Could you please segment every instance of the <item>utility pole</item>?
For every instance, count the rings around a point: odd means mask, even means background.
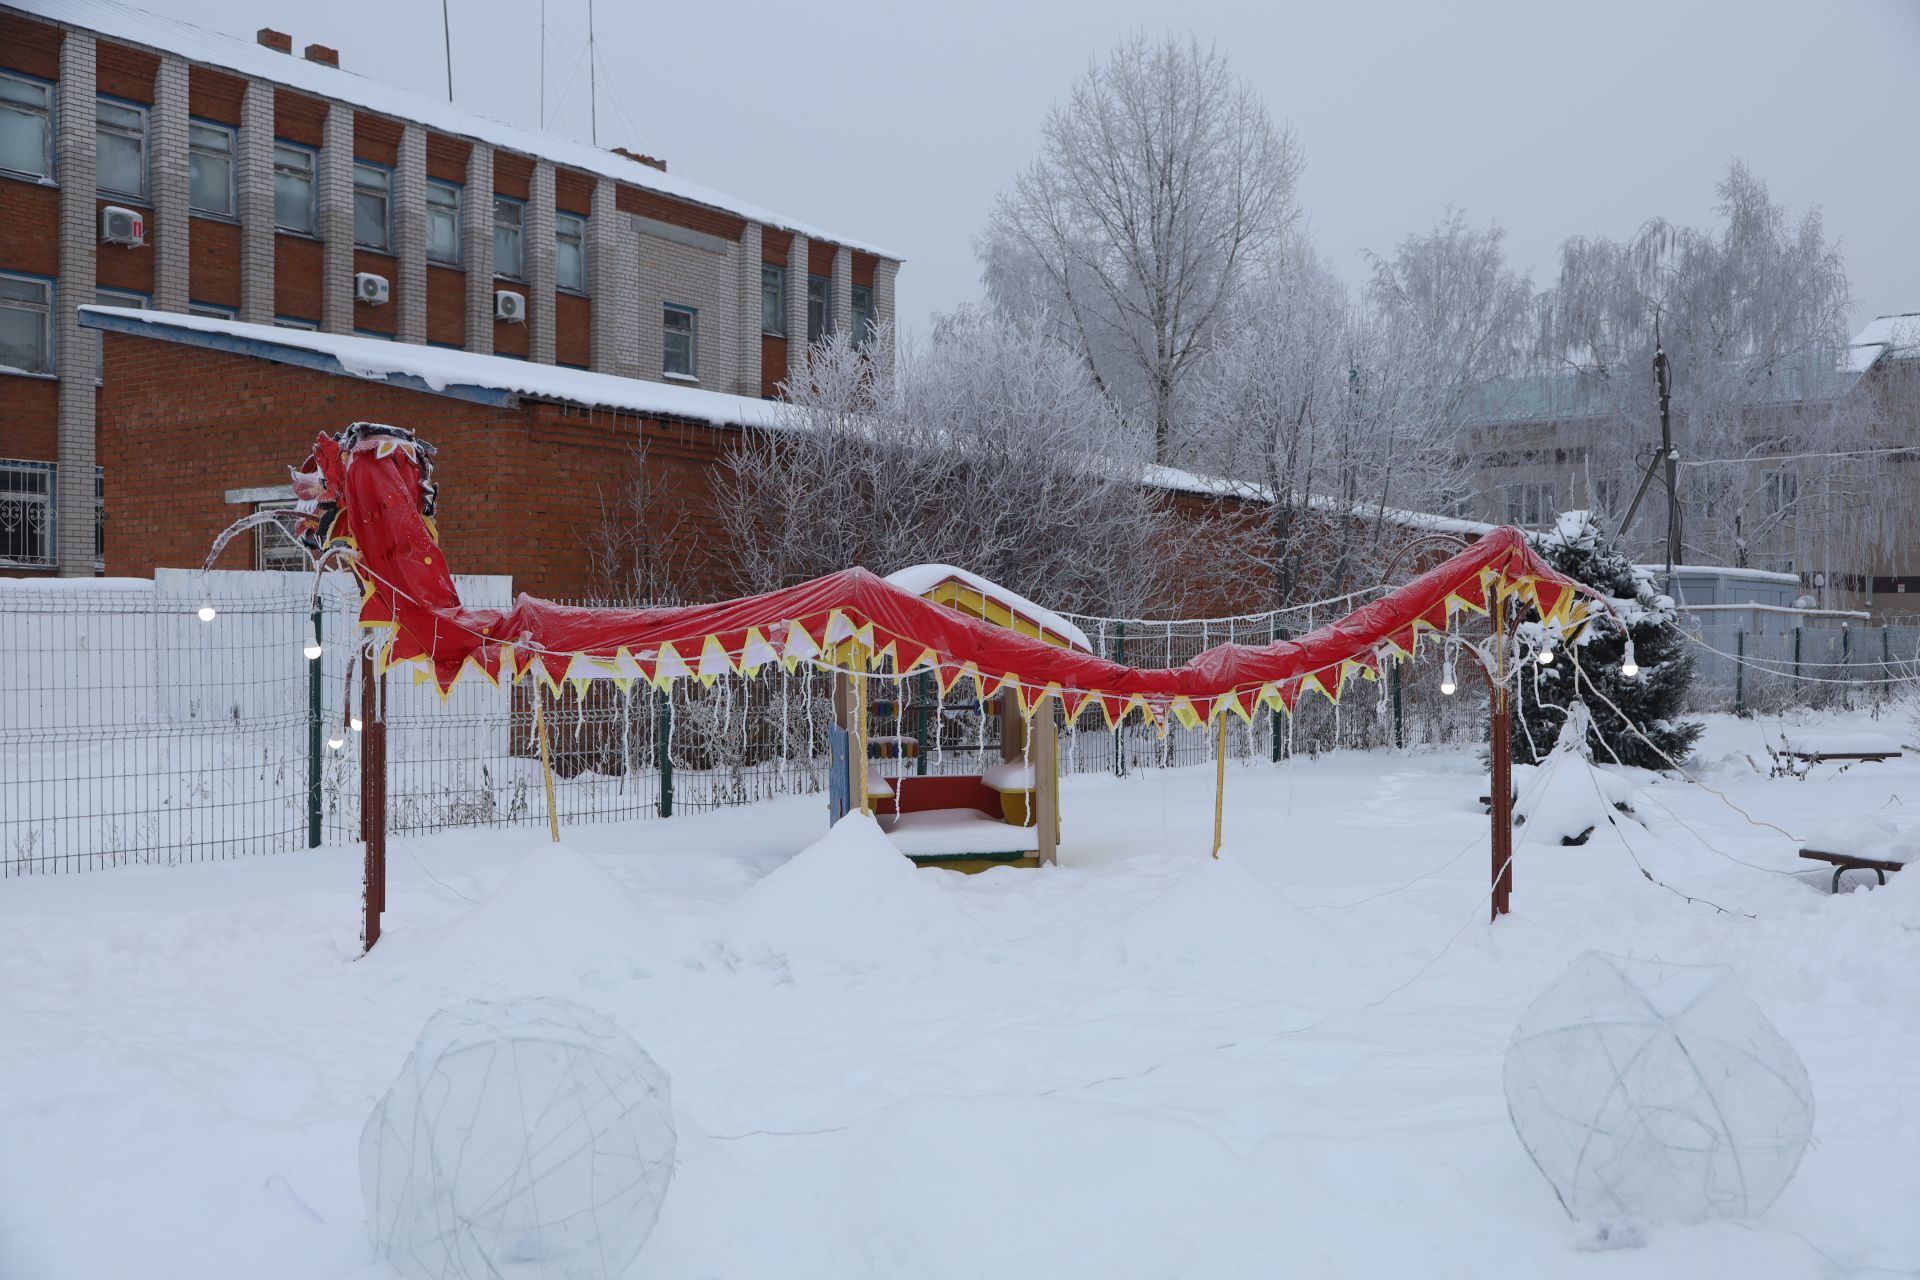
[[[1677,485],[1677,452],[1673,444],[1670,414],[1671,377],[1669,360],[1660,341],[1658,323],[1656,319],[1655,336],[1654,373],[1658,395],[1665,479],[1668,501],[1668,519],[1665,566],[1665,591],[1670,596],[1675,595],[1674,566],[1680,555],[1681,537],[1681,511]]]

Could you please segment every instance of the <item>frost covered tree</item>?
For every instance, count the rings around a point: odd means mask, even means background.
[[[1660,438],[1652,360],[1658,347],[1670,361],[1675,444],[1684,458],[1683,554],[1703,561],[1747,565],[1771,555],[1842,555],[1842,549],[1793,544],[1806,529],[1832,532],[1847,521],[1867,478],[1856,460],[1786,456],[1842,452],[1860,441],[1866,424],[1856,399],[1845,396],[1848,284],[1839,248],[1827,239],[1818,208],[1795,219],[1750,169],[1734,161],[1717,184],[1719,226],[1702,230],[1654,218],[1626,241],[1578,236],[1564,243],[1557,282],[1541,301],[1536,351],[1546,367],[1574,371],[1597,403],[1623,426],[1599,443],[1613,446],[1594,466],[1635,485]],[[1640,527],[1641,545],[1664,535],[1665,521],[1651,518]]]
[[[1177,600],[1182,583],[1169,566],[1186,557],[1187,526],[1153,502],[1141,486],[1142,451],[1071,352],[1040,340],[1019,320],[964,310],[939,320],[924,343],[903,343],[892,360],[876,365],[868,354],[893,345],[885,338],[858,349],[837,336],[814,347],[808,381],[786,387],[791,402],[780,430],[761,434],[738,451],[717,502],[739,572],[751,590],[773,589],[859,564],[882,574],[918,562],[953,562],[1059,609],[1135,616],[1152,601]]]
[[[1693,669],[1693,657],[1681,632],[1673,600],[1658,591],[1650,574],[1607,546],[1601,528],[1587,511],[1562,513],[1553,530],[1532,539],[1537,550],[1556,569],[1609,597],[1628,628],[1624,636],[1610,613],[1598,609],[1550,666],[1529,662],[1518,670],[1512,752],[1517,763],[1536,764],[1552,750],[1571,704],[1578,698],[1592,714],[1588,745],[1595,760],[1658,770],[1684,761],[1704,726],[1679,719]],[[1621,670],[1630,634],[1638,674],[1629,677]],[[1543,639],[1537,618],[1521,623],[1521,638]]]
[[[1043,124],[1040,155],[999,197],[977,246],[989,299],[1005,314],[1042,317],[1043,330],[1080,357],[1093,383],[1128,420],[1149,427],[1155,460],[1167,461],[1178,442],[1192,377],[1243,289],[1299,218],[1295,192],[1303,161],[1290,131],[1276,125],[1255,91],[1232,71],[1226,55],[1189,37],[1135,35],[1080,77]]]

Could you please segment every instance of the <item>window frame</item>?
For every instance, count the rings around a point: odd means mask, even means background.
[[[684,304],[663,301],[662,322],[662,377],[678,381],[699,381],[698,356],[699,324],[698,309]],[[676,332],[668,327],[669,319],[681,316],[686,318],[686,349],[687,369],[676,370],[669,367],[670,351],[668,337]]]
[[[458,268],[464,263],[464,240],[462,219],[464,203],[464,184],[442,179],[426,178],[423,200],[427,212],[425,236],[426,260],[429,264]],[[452,257],[446,258],[436,256],[433,247],[431,231],[435,204],[430,195],[436,189],[452,193]]]
[[[877,331],[878,321],[872,287],[855,283],[850,287],[850,308],[853,331],[852,345],[857,349],[862,349],[871,343]],[[862,308],[860,300],[864,293],[867,304]]]
[[[785,338],[787,334],[787,270],[784,264],[763,262],[761,264],[761,332],[763,336]],[[777,327],[769,328],[767,322],[767,306],[770,280],[773,286]]]
[[[41,315],[41,342],[45,363],[45,368],[35,369],[0,363],[0,367],[10,370],[12,375],[47,378],[57,377],[58,369],[57,335],[53,320],[58,303],[58,282],[54,278],[21,271],[0,271],[0,280],[12,280],[39,287],[43,292],[44,302],[39,305],[0,297],[0,309],[18,310],[30,312],[39,311]]]
[[[311,567],[311,561],[304,548],[276,522],[264,522],[254,527],[253,571],[292,572],[307,572]],[[290,567],[273,563],[267,546],[270,529],[276,531],[278,537],[297,554],[297,561]],[[250,514],[281,510],[294,511],[299,503],[293,497],[256,502],[250,506]]]
[[[352,163],[351,180],[353,219],[353,241],[356,248],[391,255],[395,253],[394,234],[393,167],[376,162],[355,157]],[[381,176],[382,182],[378,195],[383,207],[382,226],[383,243],[375,244],[360,239],[360,201],[363,194],[372,194],[372,187],[362,187],[362,170]]]
[[[40,512],[39,529],[40,554],[9,555],[0,550],[0,566],[12,568],[52,568],[57,566],[57,463],[24,459],[0,458],[0,475],[41,476],[44,484],[37,492],[28,488],[0,487],[0,503],[18,504],[22,529],[32,529],[32,509],[37,506]]]
[[[55,82],[8,69],[0,69],[0,79],[13,81],[38,90],[44,102],[38,113],[43,122],[41,166],[40,170],[24,170],[0,165],[0,175],[49,184],[55,182],[57,87]],[[9,100],[0,100],[0,111],[11,111],[27,116],[35,115],[35,109]]]
[[[238,320],[238,308],[216,303],[199,301],[190,299],[188,303],[187,315],[205,318],[232,320]]]
[[[496,192],[493,197],[493,276],[518,283],[526,283],[526,201]],[[513,236],[517,243],[518,269],[513,272],[504,271],[501,266],[500,239],[503,225],[511,226]],[[515,216],[511,223],[504,223],[501,214],[503,207],[515,210]]]
[[[96,194],[99,198],[117,201],[130,201],[143,205],[149,204],[151,197],[151,105],[103,93],[95,93],[95,180]],[[137,137],[139,148],[139,188],[138,192],[109,188],[101,184],[99,162],[101,134],[102,130],[126,137],[130,131],[124,126],[109,126],[100,120],[100,109],[102,105],[128,110],[137,115],[139,122]]]
[[[237,126],[191,116],[188,122],[188,208],[190,216],[198,216],[229,222],[238,222],[237,188],[238,151],[239,131]],[[193,162],[196,157],[203,154],[219,154],[200,146],[194,140],[196,129],[216,131],[225,135],[227,142],[225,156],[227,167],[226,197],[227,207],[222,211],[194,204]]]
[[[833,321],[831,277],[809,273],[807,280],[807,341],[810,346],[830,338],[834,331]],[[814,322],[816,299],[819,305],[820,321],[817,331]]]
[[[274,227],[276,234],[286,234],[315,238],[318,226],[317,203],[319,180],[319,149],[300,143],[276,137],[273,144]],[[280,221],[280,176],[284,170],[280,155],[284,151],[306,156],[307,165],[304,174],[308,189],[307,211],[307,225],[303,227],[288,226]],[[292,168],[286,168],[286,172],[293,172]]]
[[[561,292],[583,296],[587,295],[590,276],[588,237],[590,217],[565,210],[555,209],[555,288]],[[562,235],[562,228],[569,224],[577,227],[578,256],[580,265],[580,277],[578,285],[567,285],[560,282],[558,246],[567,238]]]
[[[307,318],[283,314],[276,314],[273,319],[273,327],[278,327],[296,331],[319,332],[319,322]]]

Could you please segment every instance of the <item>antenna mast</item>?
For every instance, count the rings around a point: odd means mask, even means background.
[[[598,146],[597,129],[597,81],[596,72],[597,55],[595,51],[594,32],[594,7],[593,0],[588,0],[589,27],[588,55],[590,79],[590,123],[592,142],[594,146]]]
[[[445,47],[445,57],[448,99],[451,104],[454,98],[453,80],[451,63],[450,22],[448,10],[448,0],[442,0],[443,16],[443,39]]]
[[[540,9],[540,63],[539,82],[540,104],[540,124],[543,130],[545,126],[545,75],[547,59],[546,50],[547,27],[546,16],[546,0],[541,0]]]

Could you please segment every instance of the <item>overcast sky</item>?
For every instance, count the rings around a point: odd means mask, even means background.
[[[901,253],[900,320],[911,327],[980,293],[971,243],[995,194],[1034,154],[1039,123],[1073,78],[1127,29],[1178,27],[1221,45],[1298,137],[1308,162],[1301,195],[1319,248],[1354,280],[1364,273],[1363,250],[1385,251],[1453,204],[1508,228],[1510,256],[1542,286],[1551,279],[1559,243],[1572,234],[1628,235],[1650,215],[1703,224],[1710,218],[1714,180],[1730,157],[1743,157],[1796,211],[1817,204],[1844,250],[1858,317],[1920,308],[1920,0],[1641,0],[1576,6],[1551,0],[1462,0],[1450,5],[1114,0],[977,0],[935,7],[868,0],[697,0],[689,5],[597,0],[600,142],[664,155],[673,170],[745,199]],[[444,96],[440,3],[426,0],[144,0],[145,6],[249,38],[263,23],[339,49],[346,69]],[[454,86],[460,104],[525,125],[540,122],[541,0],[451,0]],[[547,126],[587,138],[586,0],[547,0]]]

